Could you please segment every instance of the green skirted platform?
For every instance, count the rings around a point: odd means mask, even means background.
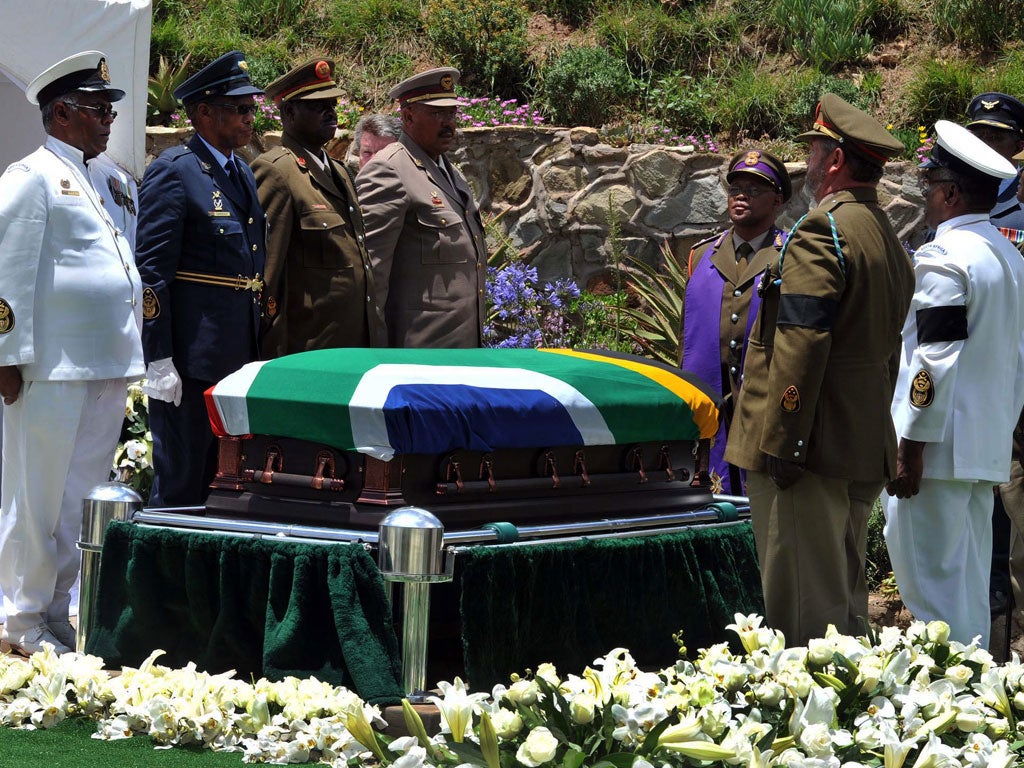
[[[234,668],[241,677],[315,676],[321,680],[350,687],[371,703],[392,704],[403,698],[400,656],[381,577],[373,559],[360,546],[303,544],[156,529],[115,522],[108,527],[102,557],[96,626],[88,638],[86,651],[103,657],[110,667],[138,665],[157,647],[168,651],[159,663],[178,667],[194,661],[200,669],[216,672]]]
[[[682,629],[684,642],[691,651],[735,637],[723,629],[739,613],[764,612],[756,553],[749,522],[726,525],[694,527],[681,532],[645,538],[609,539],[513,548],[476,547],[458,557],[456,571],[460,584],[465,669],[474,689],[486,690],[499,681],[508,684],[508,674],[551,661],[563,672],[578,671],[613,648],[626,646],[640,665],[651,669],[670,664],[679,656],[671,635]]]
[[[391,704],[402,697],[399,653],[381,577],[371,556],[358,546],[301,544],[148,528],[112,522],[104,544],[97,625],[88,639],[87,651],[101,656],[112,666],[137,665],[157,646],[169,652],[160,662],[179,667],[191,661],[211,672],[234,669],[242,676],[310,676],[347,686],[372,703]],[[681,630],[691,651],[729,638],[724,628],[737,612],[763,612],[757,561],[749,523],[692,527],[680,532],[641,538],[550,543],[524,547],[474,547],[457,555],[454,583],[433,585],[429,685],[460,673],[478,691],[508,680],[508,675],[549,660],[565,671],[578,671],[614,647],[627,647],[640,664],[651,669],[671,663],[678,655],[671,635]]]

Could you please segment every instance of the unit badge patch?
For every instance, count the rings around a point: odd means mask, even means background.
[[[910,401],[913,406],[920,408],[928,407],[934,400],[935,390],[933,381],[929,373],[925,370],[921,370],[914,377],[911,384]]]
[[[799,412],[801,405],[799,391],[794,385],[790,385],[784,392],[780,404],[781,409],[788,413],[794,413]]]
[[[5,334],[10,332],[15,327],[15,316],[13,310],[8,302],[0,297],[0,334]]]
[[[266,313],[268,317],[272,318],[276,316],[278,309],[276,298],[272,296],[267,298],[266,307]]]
[[[148,287],[144,289],[142,298],[143,308],[143,319],[150,320],[157,318],[160,314],[160,306],[158,298],[152,288]]]

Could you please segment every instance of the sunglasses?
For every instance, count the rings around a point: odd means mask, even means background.
[[[253,104],[242,104],[212,103],[211,101],[211,106],[214,106],[224,110],[230,112],[243,116],[256,113],[257,105]]]
[[[117,117],[118,112],[109,106],[100,106],[73,104],[67,104],[67,106],[78,111],[86,110],[96,113],[97,119],[102,120],[108,118],[113,119]]]

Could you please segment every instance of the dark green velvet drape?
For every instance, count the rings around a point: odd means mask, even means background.
[[[464,663],[468,678],[475,690],[486,690],[498,682],[508,683],[508,675],[546,661],[554,663],[562,673],[579,672],[599,656],[616,647],[626,647],[645,669],[671,664],[679,655],[671,636],[680,629],[690,651],[732,638],[724,629],[736,613],[764,612],[756,552],[749,522],[728,525],[699,527],[646,538],[592,540],[525,547],[475,547],[458,557],[456,573],[460,590]]]
[[[100,593],[96,624],[88,638],[87,652],[102,656],[110,666],[136,665],[158,647],[168,652],[159,662],[179,667],[193,660],[200,669],[216,672],[234,668],[241,677],[315,676],[325,681],[350,687],[366,700],[379,704],[397,703],[402,696],[400,655],[381,576],[372,558],[361,546],[305,544],[156,529],[115,522],[108,528],[101,561]]]

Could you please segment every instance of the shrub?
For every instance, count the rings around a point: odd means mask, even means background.
[[[419,31],[421,23],[418,0],[332,0],[329,6],[328,33],[331,39],[355,51],[367,51],[389,56],[395,49],[390,45],[393,39],[411,37]]]
[[[865,12],[865,29],[875,40],[892,40],[914,29],[921,21],[924,13],[920,4],[916,3],[911,0],[869,0]]]
[[[480,82],[489,92],[510,95],[522,94],[523,80],[529,69],[526,38],[528,14],[525,6],[518,0],[428,0],[426,7],[426,33],[435,50],[441,57],[451,61],[461,69],[465,80]]]
[[[591,0],[531,0],[528,4],[530,10],[546,14],[554,18],[575,26],[581,26],[593,16],[595,9],[595,3]]]
[[[807,79],[795,85],[794,96],[789,103],[790,119],[796,134],[805,130],[814,117],[816,106],[824,93],[834,93],[855,106],[864,110],[870,112],[877,103],[878,93],[875,88],[860,87],[850,79],[828,74],[814,73]]]
[[[909,116],[913,116],[914,121],[929,126],[939,119],[951,119],[955,121],[962,121],[970,101],[978,91],[975,68],[965,59],[938,60],[930,58],[914,75],[908,85],[905,102]]]
[[[628,0],[620,5],[609,6],[596,17],[592,26],[599,42],[608,48],[614,56],[624,62],[632,75],[641,80],[648,80],[655,73],[684,68],[692,53],[690,49],[690,30],[687,19],[672,15],[659,5],[650,5],[638,0]]]
[[[802,123],[798,126],[792,124],[787,104],[791,94],[803,73],[798,71],[779,74],[767,71],[750,62],[745,62],[736,68],[721,90],[713,106],[714,118],[720,129],[738,141],[746,137],[758,138],[763,135],[784,136],[792,135],[807,127]]]
[[[775,9],[775,20],[782,27],[792,29],[796,33],[793,43],[794,52],[804,62],[823,71],[830,71],[861,60],[871,51],[873,43],[871,36],[865,30],[867,25],[870,0],[778,0]]]
[[[1000,48],[1004,42],[1014,39],[1024,30],[1024,22],[1021,18],[1019,0],[933,0],[932,15],[938,33],[947,40],[972,49],[991,50]]]
[[[243,33],[256,37],[264,35],[267,30],[278,30],[292,26],[300,19],[305,5],[305,0],[236,0],[237,16],[240,29]]]
[[[632,96],[634,89],[628,72],[622,62],[603,48],[585,47],[569,47],[542,72],[539,91],[544,110],[556,124],[600,126],[611,118],[617,108]]]

